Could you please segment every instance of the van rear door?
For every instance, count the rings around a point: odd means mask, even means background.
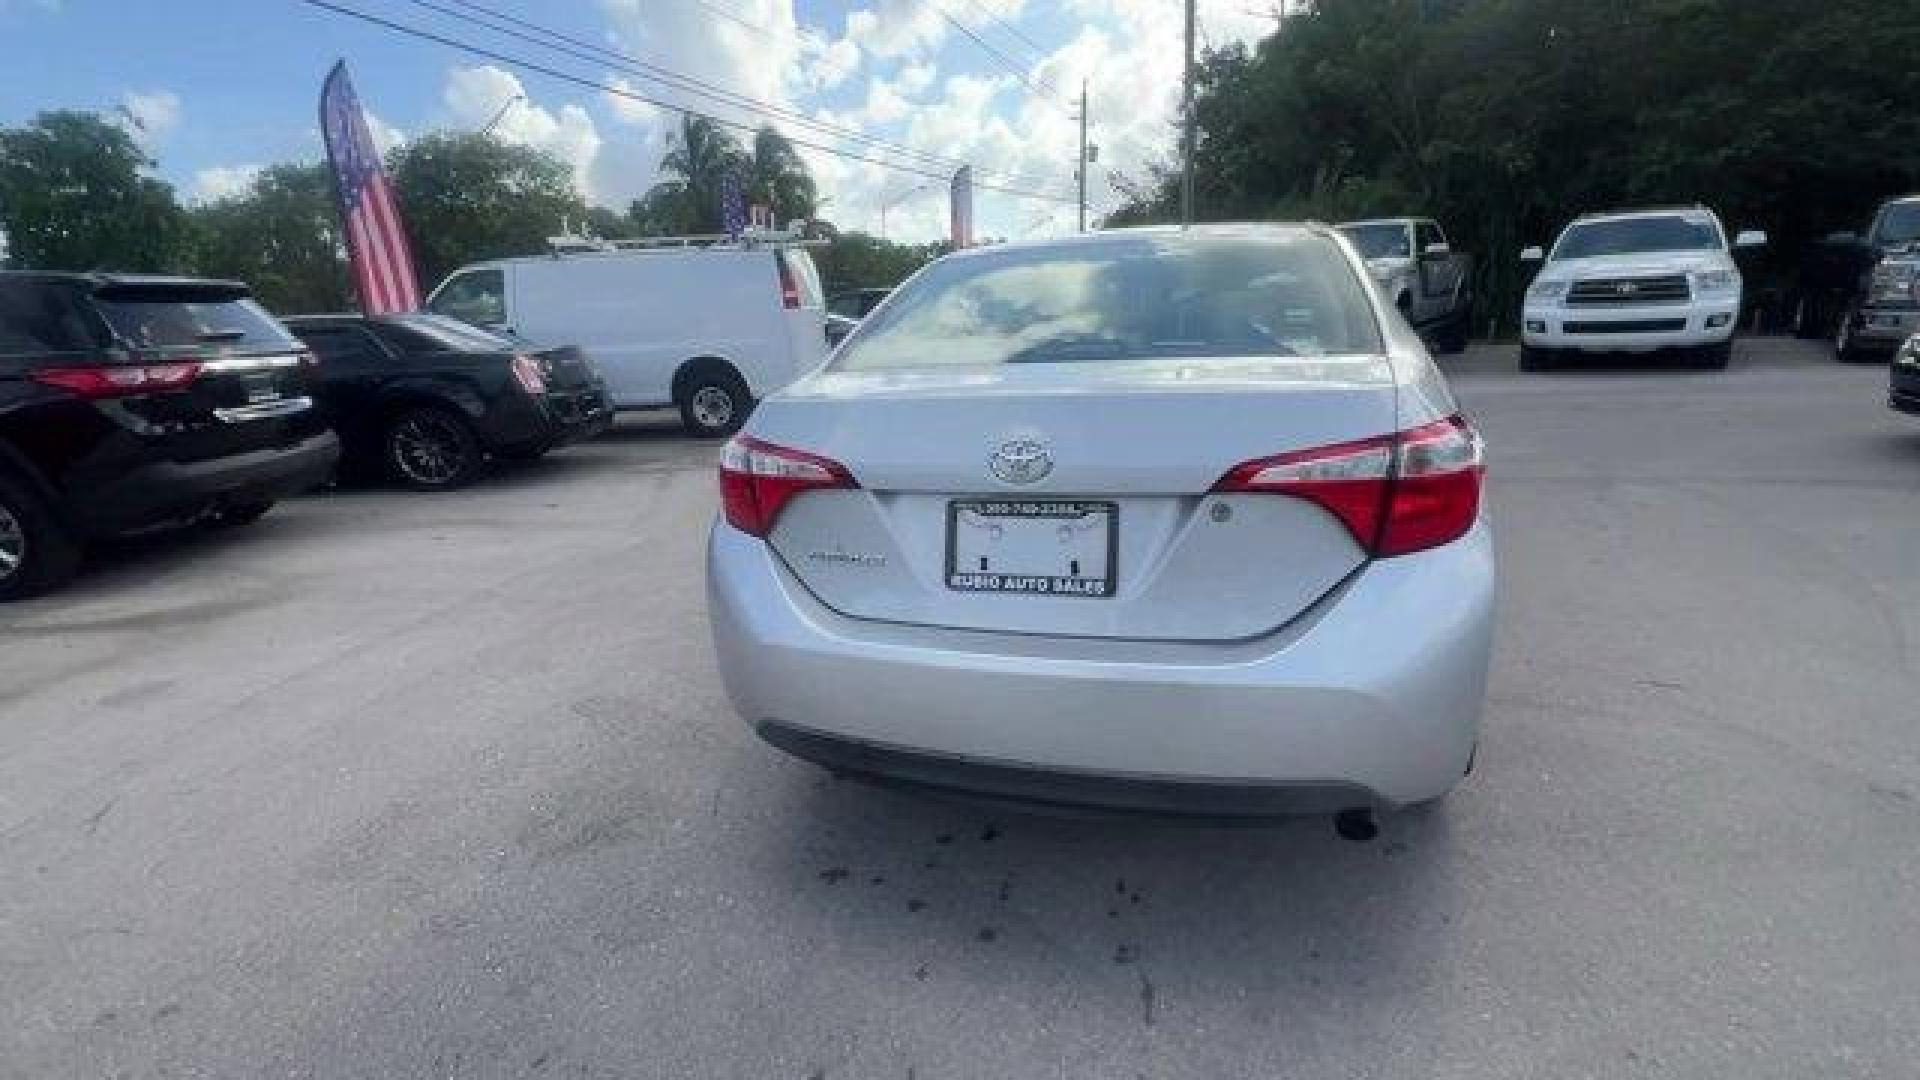
[[[828,353],[826,337],[826,306],[818,270],[805,248],[777,248],[775,254],[780,285],[780,299],[789,361],[785,371],[774,370],[767,373],[769,385],[754,388],[758,397],[773,393],[824,363]]]

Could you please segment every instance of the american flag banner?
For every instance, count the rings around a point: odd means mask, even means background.
[[[320,101],[320,124],[333,172],[341,217],[347,235],[352,278],[365,314],[417,310],[421,302],[413,262],[395,196],[346,70],[345,60],[336,63],[325,81]]]
[[[721,228],[728,236],[736,239],[741,236],[747,225],[743,183],[739,173],[729,168],[720,178]]]

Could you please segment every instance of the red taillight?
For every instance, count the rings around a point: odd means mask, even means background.
[[[788,261],[783,254],[775,252],[775,260],[778,271],[783,307],[789,310],[801,308],[801,295],[796,277]]]
[[[720,461],[720,484],[724,516],[731,526],[758,537],[767,537],[788,501],[809,490],[858,488],[858,484],[843,465],[820,456],[775,445],[741,435],[730,440],[722,449]]]
[[[531,395],[539,395],[544,393],[546,389],[544,374],[536,357],[519,353],[512,358],[511,366],[512,374],[524,391]]]
[[[1306,499],[1323,507],[1346,526],[1358,544],[1377,557],[1401,555],[1445,544],[1465,534],[1477,518],[1483,463],[1480,438],[1463,417],[1455,416],[1393,435],[1333,445],[1247,462],[1232,468],[1213,489],[1225,492],[1268,492]]]
[[[95,399],[178,390],[192,383],[200,373],[201,365],[196,362],[177,362],[164,364],[60,367],[43,368],[30,375],[41,384],[62,388],[85,397]]]

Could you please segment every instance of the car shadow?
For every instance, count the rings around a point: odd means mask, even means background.
[[[1054,987],[1079,996],[1088,989],[1148,1028],[1176,1012],[1184,1025],[1255,996],[1284,1011],[1292,1005],[1317,1014],[1367,1008],[1385,987],[1425,984],[1448,959],[1458,896],[1447,813],[1440,807],[1384,817],[1380,837],[1365,843],[1341,839],[1326,816],[1288,818],[1236,827],[1024,814],[832,778],[812,778],[754,844],[754,864],[767,887],[791,890],[795,925],[833,927],[843,949],[889,958],[904,988],[932,979],[989,980],[1030,1000]]]

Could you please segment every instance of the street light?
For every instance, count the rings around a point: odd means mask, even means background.
[[[880,207],[880,228],[879,233],[880,239],[884,241],[887,237],[887,213],[890,207],[917,193],[925,191],[934,185],[930,182],[926,182],[902,192],[896,194],[890,198],[883,196]]]
[[[514,93],[508,97],[492,117],[480,130],[479,134],[484,137],[489,135],[496,126],[513,106],[525,100],[525,95],[521,93]]]

